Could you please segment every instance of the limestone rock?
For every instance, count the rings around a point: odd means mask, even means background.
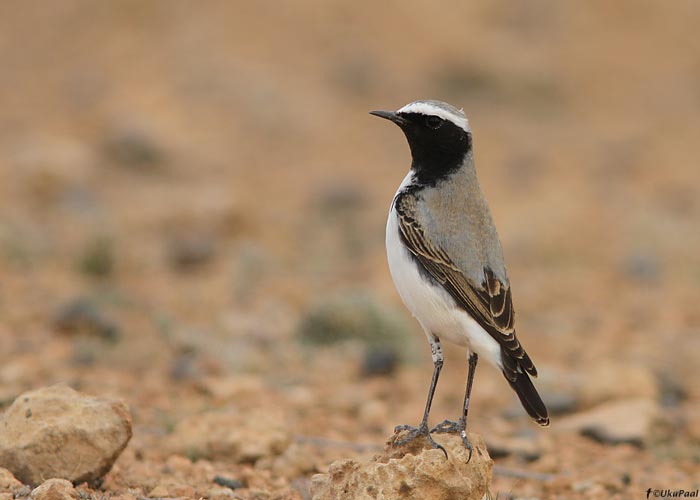
[[[557,432],[575,431],[591,437],[601,442],[610,444],[627,443],[641,446],[648,435],[658,411],[658,407],[654,401],[646,399],[636,398],[605,403],[589,410],[559,420],[555,428]]]
[[[589,407],[607,401],[635,398],[643,398],[651,400],[657,400],[660,392],[658,382],[653,372],[646,366],[625,364],[618,362],[607,361],[599,363],[588,371],[579,384],[580,399],[584,407]]]
[[[63,478],[75,483],[95,480],[108,472],[119,455],[123,451],[132,435],[131,418],[127,405],[122,401],[96,398],[82,395],[64,384],[59,384],[20,395],[0,418],[0,466],[8,468],[21,482],[33,485],[41,484],[45,478]]]
[[[404,500],[481,500],[488,490],[491,478],[492,461],[480,436],[470,435],[474,454],[468,463],[468,453],[458,435],[435,435],[435,439],[444,446],[448,454],[447,460],[442,451],[430,448],[424,439],[403,447],[392,447],[393,437],[387,444],[384,453],[366,462],[351,460],[336,461],[331,465],[327,474],[317,474],[312,478],[311,491],[313,500],[391,500],[400,498]]]
[[[178,423],[167,445],[172,453],[181,454],[191,458],[220,459],[241,462],[253,463],[261,458],[282,454],[291,443],[291,434],[282,417],[267,411],[241,412],[229,411],[225,412],[210,412],[192,416]]]
[[[13,474],[9,470],[0,467],[0,491],[5,492],[13,492],[17,490],[23,486],[23,484],[15,478]]]
[[[63,479],[54,478],[46,481],[32,491],[30,496],[32,500],[75,500],[76,494],[74,487],[70,481]]]
[[[159,485],[154,488],[148,493],[148,497],[153,498],[162,498],[167,497],[169,496],[167,487],[163,485]]]

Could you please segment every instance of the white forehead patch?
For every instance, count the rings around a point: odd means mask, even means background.
[[[462,113],[458,114],[444,108],[425,101],[417,101],[408,104],[397,111],[397,113],[416,113],[426,115],[434,115],[451,122],[467,132],[471,132],[467,118]]]

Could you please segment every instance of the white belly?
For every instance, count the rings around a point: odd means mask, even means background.
[[[427,335],[434,335],[439,338],[464,346],[501,368],[500,346],[469,314],[459,307],[451,296],[441,287],[433,285],[423,278],[411,255],[400,240],[397,215],[391,210],[386,227],[386,243],[389,268],[396,288],[406,306],[421,324]]]

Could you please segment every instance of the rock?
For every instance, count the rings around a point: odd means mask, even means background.
[[[268,390],[259,376],[237,374],[234,376],[213,376],[201,377],[197,384],[198,389],[218,400],[238,400],[242,398],[250,398],[263,393]]]
[[[443,500],[448,499],[481,500],[487,492],[491,479],[492,463],[481,436],[469,435],[474,448],[471,461],[467,463],[468,453],[458,435],[437,435],[436,440],[445,447],[448,454],[447,460],[442,451],[429,448],[425,440],[418,440],[408,446],[393,448],[391,444],[394,437],[387,443],[384,453],[366,462],[360,462],[349,459],[336,461],[331,465],[327,474],[318,474],[312,477],[311,492],[313,500],[381,500],[385,499],[420,500]]]
[[[555,428],[557,432],[575,431],[604,443],[614,444],[625,443],[641,446],[648,435],[658,411],[657,404],[651,400],[637,398],[605,403],[587,411],[559,419]]]
[[[584,371],[573,371],[550,365],[540,367],[541,375],[538,380],[538,388],[551,414],[556,415],[571,413],[584,408],[590,408],[608,401],[636,398],[657,400],[661,393],[659,380],[649,368],[641,365],[627,364],[617,361],[600,361]],[[508,412],[514,415],[521,415],[521,405],[517,404]]]
[[[94,481],[108,472],[117,458],[126,446],[132,434],[131,417],[127,406],[123,401],[90,397],[80,394],[63,383],[21,394],[0,418],[0,466],[6,467],[22,482],[36,486],[46,478],[62,478],[77,483]]]
[[[148,493],[148,497],[153,498],[159,498],[168,497],[169,495],[168,488],[163,485],[159,485],[155,487]]]
[[[196,498],[196,492],[194,487],[190,485],[175,483],[160,483],[149,491],[148,496],[150,498]]]
[[[379,376],[390,375],[394,373],[398,364],[399,356],[396,350],[389,346],[378,346],[376,347],[369,347],[366,352],[363,362],[362,371],[363,376]]]
[[[98,305],[94,301],[83,298],[79,298],[62,305],[53,320],[53,327],[58,332],[68,334],[74,334],[93,335],[111,341],[115,341],[119,339],[121,333],[119,327],[111,320],[104,316]]]
[[[206,234],[198,232],[183,233],[185,232],[175,235],[168,240],[166,249],[168,262],[173,269],[186,271],[200,267],[210,261],[215,254],[216,248],[216,244],[213,238]]]
[[[292,496],[291,498],[294,500],[312,500],[310,489],[311,482],[309,478],[305,477],[298,477],[291,481],[291,486],[292,490],[298,494],[298,497]]]
[[[169,439],[167,446],[174,453],[185,455],[192,459],[221,459],[241,463],[253,463],[261,458],[278,455],[285,451],[291,442],[291,434],[283,418],[269,411],[229,412],[209,412],[189,417],[178,423]]]
[[[318,454],[318,450],[309,444],[305,443],[294,442],[279,456],[269,459],[264,459],[257,462],[255,466],[257,470],[271,471],[275,476],[290,478],[302,477],[311,473],[320,472],[326,465],[318,462],[322,460]]]
[[[224,487],[217,487],[213,488],[210,488],[206,495],[209,500],[233,500],[241,497],[237,497],[235,493],[231,489]]]
[[[541,395],[546,404],[549,414],[553,416],[561,415],[573,412],[578,408],[579,400],[575,395],[561,391],[548,391],[543,390]]]
[[[14,476],[9,470],[0,467],[0,491],[8,491],[12,492],[22,488],[23,484],[18,480]]]
[[[63,479],[54,478],[46,481],[32,491],[30,496],[34,500],[74,500],[77,496],[75,489],[70,481]]]
[[[141,127],[123,126],[114,129],[106,140],[103,149],[106,159],[115,164],[143,172],[153,171],[165,162],[165,155],[154,136]]]
[[[178,353],[177,357],[174,359],[169,369],[169,374],[172,379],[176,381],[197,380],[200,378],[200,372],[198,364],[198,353],[194,350],[186,350],[184,352]]]
[[[635,398],[640,398],[652,400],[657,400],[659,396],[659,384],[653,372],[648,368],[642,365],[634,365],[617,362],[601,362],[592,367],[579,381],[580,401],[584,407],[589,407],[606,401]]]
[[[237,489],[245,487],[245,483],[239,479],[230,478],[218,475],[213,478],[213,482],[218,485],[226,487],[232,489]]]

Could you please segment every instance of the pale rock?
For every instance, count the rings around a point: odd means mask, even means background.
[[[193,486],[186,484],[172,484],[167,486],[168,495],[167,496],[175,498],[195,498],[195,489]]]
[[[251,412],[228,411],[224,412],[209,412],[189,417],[178,423],[168,441],[167,446],[172,453],[184,455],[191,458],[220,459],[243,463],[253,463],[261,458],[278,455],[285,451],[291,442],[291,434],[283,418],[271,411],[256,410]]]
[[[303,409],[313,408],[316,403],[316,397],[313,391],[307,387],[295,386],[286,390],[284,395],[288,403],[288,405],[294,408]]]
[[[243,398],[253,397],[262,394],[266,390],[263,383],[259,377],[243,375],[225,377],[215,376],[204,377],[199,383],[201,390],[219,400],[239,400]]]
[[[443,500],[448,499],[481,500],[487,492],[491,479],[491,470],[493,463],[480,436],[470,435],[473,451],[471,461],[467,462],[468,452],[458,435],[436,435],[436,440],[446,448],[448,459],[441,450],[430,448],[425,440],[417,440],[403,447],[392,447],[393,437],[387,444],[384,453],[364,462],[349,459],[336,461],[330,467],[328,473],[313,476],[310,487],[313,500],[395,500]]]
[[[168,497],[169,495],[168,489],[166,486],[162,485],[158,485],[152,489],[148,494],[148,497],[153,498],[161,498]]]
[[[567,414],[595,406],[608,401],[636,398],[654,400],[658,400],[661,393],[660,383],[652,370],[646,366],[615,361],[603,360],[590,365],[583,371],[573,371],[557,366],[550,365],[541,367],[538,388],[549,410],[551,415]],[[513,414],[520,415],[522,410],[519,404],[513,406]]]
[[[641,446],[650,432],[653,423],[658,414],[658,405],[652,400],[636,398],[604,403],[587,411],[559,419],[554,427],[556,432],[577,432],[591,437],[601,442],[610,444],[627,443]]]
[[[207,493],[207,498],[210,500],[229,500],[237,498],[237,495],[231,489],[223,487],[211,487]]]
[[[261,460],[255,464],[256,469],[270,470],[279,477],[295,478],[311,472],[316,472],[320,470],[318,463],[318,455],[311,445],[302,443],[292,443],[281,455]]]
[[[180,455],[170,455],[166,460],[166,470],[170,473],[181,476],[181,477],[187,474],[192,470],[193,466],[192,461],[185,457]]]
[[[64,479],[54,478],[46,481],[32,491],[30,496],[32,500],[74,500],[77,496],[76,492],[71,482]]]
[[[582,377],[579,384],[579,398],[583,407],[590,407],[606,401],[636,398],[651,400],[657,400],[659,396],[659,384],[654,374],[648,367],[641,365],[625,364],[613,361],[599,362],[589,370]]]
[[[20,481],[16,479],[12,473],[8,470],[4,468],[0,467],[0,490],[5,491],[13,491],[19,489],[24,485]]]
[[[0,500],[14,500],[15,496],[13,493],[9,492],[3,492],[1,493],[0,494]]]
[[[42,483],[45,478],[63,478],[75,483],[94,481],[107,473],[127,444],[132,435],[131,418],[127,405],[119,400],[95,398],[79,394],[64,383],[21,394],[0,418],[0,465],[10,470],[19,481],[35,486]]]

